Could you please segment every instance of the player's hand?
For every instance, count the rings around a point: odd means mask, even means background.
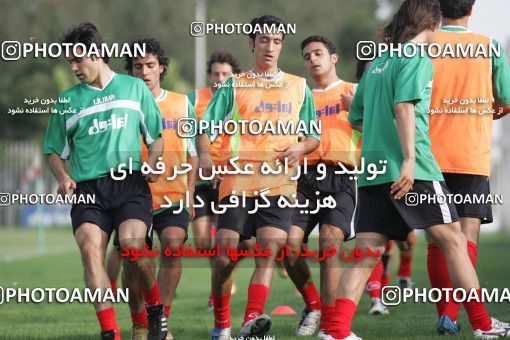
[[[341,94],[341,101],[343,105],[343,110],[348,111],[349,111],[353,99],[354,93],[355,92],[351,89],[349,93],[350,94]]]
[[[285,163],[285,158],[287,158],[288,164],[292,166],[298,165],[302,155],[303,155],[305,150],[305,146],[303,142],[299,142],[281,150],[277,149],[274,150],[279,153],[272,159],[278,159],[281,163]]]
[[[146,180],[150,183],[154,183],[158,181],[160,175],[158,174],[154,174],[150,173],[152,174],[147,174],[144,176]]]
[[[204,176],[211,176],[212,172],[213,164],[212,159],[209,153],[201,153],[199,157],[199,162],[198,166]]]
[[[400,176],[391,186],[391,193],[395,199],[400,199],[406,195],[412,188],[414,183],[414,173],[415,159],[404,159],[401,168],[401,172]]]
[[[76,189],[76,183],[68,176],[63,177],[58,183],[58,188],[57,192],[59,195],[72,197],[71,196],[73,195],[74,189]]]

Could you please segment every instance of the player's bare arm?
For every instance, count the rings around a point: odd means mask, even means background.
[[[48,163],[53,174],[58,182],[58,194],[63,196],[67,195],[70,196],[76,188],[76,184],[69,175],[66,171],[65,166],[65,162],[56,154],[50,154],[48,157]]]
[[[391,194],[394,194],[395,199],[401,199],[410,189],[411,191],[414,181],[414,169],[416,156],[415,153],[415,130],[416,124],[415,120],[414,103],[410,102],[403,102],[395,105],[394,107],[397,126],[397,131],[404,155],[404,160],[402,163],[400,177],[391,185]]]
[[[148,148],[149,156],[147,160],[147,163],[154,169],[157,162],[158,162],[158,158],[162,156],[164,149],[164,144],[163,139],[164,138],[160,137],[154,141]],[[146,177],[148,182],[153,183],[154,183],[158,180],[159,176],[158,174],[150,174]]]
[[[279,159],[283,163],[286,157],[289,164],[293,165],[298,164],[299,160],[300,160],[301,156],[308,154],[315,150],[319,145],[320,141],[313,137],[306,137],[305,139],[282,150],[276,150],[280,152],[275,156],[275,159]]]

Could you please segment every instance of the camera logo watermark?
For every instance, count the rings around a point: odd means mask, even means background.
[[[73,56],[77,58],[89,57],[108,57],[112,58],[137,57],[144,57],[146,49],[145,44],[133,44],[123,43],[125,44],[114,43],[110,45],[104,43],[99,45],[93,43],[88,46],[82,43],[22,43],[18,41],[4,41],[1,46],[1,56],[4,61],[14,61],[32,56],[36,58],[57,58],[63,56],[68,57]]]
[[[267,134],[276,135],[301,135],[320,134],[321,130],[321,121],[312,121],[308,123],[301,120],[297,122],[291,120],[286,122],[282,120],[274,121],[269,120],[265,122],[258,120],[228,120],[215,122],[202,120],[198,121],[192,118],[180,118],[177,123],[177,133],[180,138],[191,138],[199,134],[207,133],[214,137],[224,134],[229,135],[234,135],[238,134],[263,135]]]
[[[424,44],[426,43],[393,44],[377,43],[373,41],[359,41],[356,46],[356,55],[358,60],[367,61],[371,61],[381,56],[386,53],[391,57],[402,57],[411,58],[417,56],[423,57],[427,56],[431,58],[443,58],[447,57],[454,58],[476,58],[481,57],[486,58],[501,57],[501,45],[486,44],[480,43],[469,43],[465,44],[459,43],[447,43],[443,45],[436,43]]]
[[[281,33],[285,35],[290,34],[296,34],[296,24],[286,23],[288,24],[257,24],[253,25],[249,23],[224,23],[204,22],[196,21],[190,23],[190,35],[194,37],[199,37],[210,34],[242,35],[241,34],[247,35],[252,34],[279,34]]]
[[[436,194],[424,193],[408,192],[405,196],[405,204],[411,207],[415,207],[422,204],[482,204],[503,205],[503,194],[471,194],[473,195],[465,194]]]
[[[459,303],[474,301],[488,303],[510,303],[510,292],[509,288],[505,288],[501,289],[497,288],[489,289],[485,288],[481,288],[479,293],[475,288],[468,290],[460,288],[433,288],[429,289],[425,288],[401,288],[398,286],[384,286],[381,292],[381,301],[387,306],[395,306],[401,303],[411,302],[418,303],[436,303],[442,300],[447,302],[452,301]]]
[[[0,207],[5,206],[16,205],[34,205],[45,204],[49,205],[62,204],[95,204],[95,194],[79,195],[64,196],[56,194],[29,194],[7,193],[0,193]]]

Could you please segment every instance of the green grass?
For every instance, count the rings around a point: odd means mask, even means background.
[[[0,287],[51,287],[84,288],[83,277],[79,254],[70,229],[51,229],[46,232],[46,255],[38,256],[38,235],[36,230],[10,229],[0,229]],[[26,304],[11,303],[0,305],[0,339],[98,339],[99,330],[92,304],[60,304],[56,303]],[[213,322],[213,314],[207,312],[207,302],[210,286],[210,271],[205,260],[196,261],[186,260],[169,324],[170,328],[176,339],[208,339]],[[390,316],[376,317],[367,314],[369,300],[365,293],[362,299],[353,323],[353,330],[364,339],[439,339],[435,332],[436,313],[434,304],[404,304],[391,308]],[[510,239],[488,235],[482,238],[479,250],[478,270],[482,286],[504,288],[510,284],[509,257]],[[266,304],[266,312],[270,313],[277,305],[290,305],[298,314],[304,304],[297,296],[289,279],[283,279],[275,274],[270,296]],[[233,335],[239,330],[245,308],[247,287],[251,274],[250,259],[234,273],[239,292],[231,298]],[[417,287],[429,287],[426,269],[426,249],[423,235],[419,234],[413,265],[413,278]],[[299,315],[281,316],[273,316],[273,326],[270,333],[278,340],[295,339],[294,332]],[[115,309],[124,339],[130,339],[130,318],[127,305],[119,304]],[[489,310],[492,316],[508,321],[510,317],[510,303],[489,305]],[[461,311],[460,323],[463,327],[462,335],[456,338],[471,338],[471,332],[465,313]],[[313,273],[318,287],[318,267],[313,267]],[[315,336],[302,339],[316,339]]]

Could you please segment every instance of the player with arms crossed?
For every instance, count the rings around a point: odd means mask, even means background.
[[[136,248],[141,251],[145,243],[147,232],[152,223],[152,201],[148,181],[155,182],[159,176],[151,174],[146,180],[141,173],[141,135],[149,150],[148,164],[154,167],[163,150],[163,141],[161,137],[161,116],[153,97],[142,81],[131,77],[114,73],[107,64],[108,58],[104,56],[89,56],[77,57],[71,54],[67,58],[73,72],[81,82],[59,95],[70,99],[68,104],[57,104],[58,113],[51,115],[44,142],[44,152],[48,157],[49,165],[59,184],[58,191],[60,195],[92,194],[97,198],[94,204],[76,204],[72,207],[71,216],[74,235],[82,257],[87,288],[105,290],[111,288],[104,264],[105,253],[111,231],[118,230],[120,247]],[[140,286],[153,298],[154,304],[149,304],[149,339],[158,340],[164,339],[166,334],[162,304],[158,304],[159,295],[154,268],[147,257],[134,262],[124,261],[124,271],[141,279]],[[82,23],[65,34],[62,42],[74,44],[81,43],[88,49],[94,43],[99,48],[103,40],[96,27],[90,23]],[[112,303],[94,303],[101,330],[101,339],[121,339]],[[124,180],[115,180],[119,174],[111,174],[111,169],[124,171]],[[132,164],[132,173],[126,174],[127,169],[122,169],[122,165]],[[65,160],[70,160],[70,173],[66,171]]]
[[[227,246],[232,249],[237,248],[240,240],[255,236],[262,250],[270,250],[269,256],[256,257],[255,268],[248,290],[248,301],[240,337],[262,336],[269,331],[271,320],[263,311],[268,295],[278,249],[285,243],[290,226],[293,208],[277,205],[279,199],[288,200],[296,191],[296,183],[290,179],[291,175],[283,173],[274,175],[261,175],[261,168],[264,162],[276,167],[276,159],[283,163],[285,158],[290,165],[297,165],[301,157],[319,146],[319,135],[311,134],[298,143],[298,134],[250,134],[230,135],[222,141],[222,149],[231,151],[226,158],[239,157],[238,164],[242,170],[247,164],[252,166],[254,175],[232,174],[224,175],[219,188],[220,204],[230,202],[243,194],[247,196],[245,207],[231,205],[218,218],[216,241],[220,247],[220,256],[214,257],[212,274],[215,326],[212,332],[212,339],[230,339],[230,295],[234,262],[226,253]],[[313,132],[310,124],[316,120],[313,99],[304,79],[281,71],[277,63],[283,45],[284,33],[265,30],[249,34],[249,46],[254,55],[254,69],[234,79],[230,78],[215,94],[202,119],[218,123],[225,120],[257,120],[264,126],[270,122],[276,127],[278,120],[302,122],[308,127],[307,132]],[[198,140],[200,166],[207,175],[211,174],[212,163],[209,148],[215,137],[209,129],[208,134],[199,135]],[[265,15],[252,19],[251,27],[277,27],[283,24],[282,20],[271,15]],[[265,200],[269,202],[269,207],[256,206],[260,190],[268,188]],[[254,214],[248,214],[250,210],[254,211],[258,208]]]

